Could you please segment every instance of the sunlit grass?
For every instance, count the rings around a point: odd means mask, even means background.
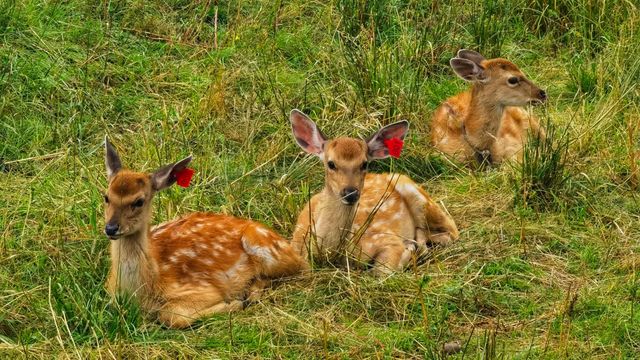
[[[638,103],[640,99],[640,18],[634,2],[567,1],[409,2],[383,1],[286,2],[96,1],[0,1],[0,358],[321,358],[444,357],[443,344],[457,340],[462,347],[456,358],[633,358],[640,350],[638,277],[640,270],[637,179],[638,145]],[[326,267],[280,284],[243,312],[206,318],[195,328],[177,332],[160,327],[125,299],[112,302],[103,287],[108,268],[108,241],[102,234],[102,192],[106,184],[101,140],[108,133],[128,167],[146,171],[193,153],[196,176],[190,189],[172,189],[156,198],[154,220],[159,222],[198,210],[223,212],[262,221],[289,237],[301,206],[323,185],[322,168],[315,159],[302,156],[291,137],[287,113],[297,107],[310,114],[328,135],[366,136],[382,125],[405,118],[412,123],[402,159],[376,162],[371,171],[398,171],[410,175],[450,212],[462,230],[460,242],[434,250],[416,266],[382,281],[364,272]],[[547,139],[528,148],[524,165],[477,172],[439,156],[428,144],[429,120],[438,103],[466,87],[448,68],[448,59],[462,47],[511,59],[551,95],[547,106],[531,110],[542,119],[550,119]],[[214,3],[218,4],[218,48],[214,49]]]

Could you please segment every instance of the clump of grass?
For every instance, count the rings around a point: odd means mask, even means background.
[[[579,93],[587,97],[594,97],[599,89],[598,82],[598,70],[595,62],[586,60],[581,57],[577,57],[570,62],[567,67],[570,80],[568,84],[568,90],[573,94]]]
[[[611,39],[616,37],[619,27],[628,19],[631,12],[637,11],[637,6],[631,2],[619,1],[569,0],[563,0],[550,2],[542,0],[524,0],[524,7],[523,18],[529,29],[537,36],[552,36],[557,43],[568,45],[580,51],[585,51],[592,56],[601,51],[607,45],[605,39]]]
[[[454,6],[447,4],[428,6],[422,3],[397,4],[379,0],[366,2],[347,0],[342,0],[335,5],[341,16],[338,28],[340,54],[343,58],[340,76],[351,83],[359,101],[368,112],[372,110],[382,113],[385,118],[392,118],[397,114],[415,112],[419,110],[420,105],[426,101],[423,90],[426,80],[430,75],[447,68],[441,64],[456,47],[452,41],[446,42],[457,30],[449,20],[454,12]]]
[[[640,153],[640,151],[636,150],[635,145],[636,141],[635,141],[638,128],[638,124],[637,117],[635,117],[635,121],[630,115],[627,124],[627,131],[628,151],[627,149],[629,160],[629,179],[630,187],[634,190],[638,190],[638,179],[639,175],[638,164],[638,156]]]
[[[0,0],[0,35],[4,35],[14,19],[15,7],[15,2],[8,0]]]
[[[570,140],[567,128],[561,129],[547,118],[544,127],[547,135],[542,136],[530,134],[528,140],[523,149],[522,156],[522,162],[518,165],[516,178],[513,180],[514,200],[515,205],[536,210],[546,210],[551,208],[556,204],[556,200],[566,195],[566,186],[572,175],[568,170],[569,161],[568,154]]]
[[[513,32],[514,27],[511,21],[514,20],[506,15],[513,11],[513,1],[491,0],[488,1],[483,1],[481,5],[474,2],[473,7],[479,14],[471,18],[469,26],[469,31],[473,38],[475,48],[482,52],[485,56],[496,57],[500,55],[503,46],[506,38],[506,33]]]

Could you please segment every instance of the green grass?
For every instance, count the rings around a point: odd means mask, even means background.
[[[281,1],[220,2],[218,6],[218,49],[214,48],[214,2],[136,0],[86,1],[0,1],[0,358],[411,358],[442,358],[443,343],[459,340],[463,350],[452,358],[635,358],[640,351],[640,206],[630,153],[638,154],[637,132],[640,73],[640,20],[637,2],[584,0],[540,1],[374,1],[338,0],[329,2]],[[367,136],[381,125],[405,118],[412,124],[403,158],[375,163],[374,171],[403,171],[422,183],[435,199],[443,202],[461,228],[461,241],[432,251],[423,264],[387,279],[376,279],[364,272],[325,268],[282,283],[243,312],[206,318],[194,329],[177,331],[161,328],[126,299],[111,303],[104,288],[108,265],[108,241],[102,234],[102,192],[106,184],[102,140],[107,133],[130,168],[148,171],[193,152],[197,171],[192,188],[168,190],[155,200],[155,221],[164,221],[195,210],[218,211],[263,221],[288,237],[305,199],[323,186],[322,169],[317,160],[302,156],[290,135],[287,114],[294,107],[308,112],[329,135]],[[527,167],[474,172],[440,157],[428,144],[429,117],[439,103],[467,86],[448,69],[448,59],[462,46],[510,59],[550,94],[548,105],[533,111],[567,133],[567,156],[561,159],[539,147],[530,151],[543,162],[527,162]],[[513,203],[523,186],[534,186],[542,202]]]

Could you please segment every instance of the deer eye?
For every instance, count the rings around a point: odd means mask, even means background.
[[[511,77],[508,79],[508,83],[512,85],[517,85],[519,82],[519,78],[517,77]]]
[[[368,167],[368,162],[366,161],[364,161],[361,166],[361,170],[366,171]]]
[[[143,206],[144,204],[144,199],[140,198],[141,199],[138,199],[134,202],[133,202],[131,206],[134,208],[139,208]]]
[[[337,168],[334,162],[333,161],[329,161],[328,160],[327,165],[330,170],[336,170]]]
[[[109,203],[109,199],[107,195],[104,195],[104,202],[108,204]]]

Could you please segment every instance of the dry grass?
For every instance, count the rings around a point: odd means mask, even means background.
[[[640,350],[638,275],[640,268],[637,132],[640,68],[638,12],[634,3],[569,0],[552,3],[522,0],[514,3],[494,0],[468,5],[455,1],[433,3],[370,1],[301,2],[119,1],[0,1],[0,236],[0,358],[331,358],[442,358],[443,343],[459,341],[463,350],[453,358],[634,358]],[[462,229],[460,241],[445,248],[436,248],[410,270],[381,280],[365,272],[323,268],[283,282],[243,312],[211,317],[186,332],[168,330],[143,317],[134,303],[110,303],[103,286],[108,266],[107,241],[102,234],[101,193],[105,185],[101,140],[108,133],[129,167],[148,170],[193,152],[197,175],[190,190],[174,189],[156,198],[156,221],[163,221],[194,210],[218,211],[263,221],[287,236],[307,196],[322,187],[322,169],[316,160],[301,156],[290,135],[286,114],[294,107],[308,112],[329,135],[366,136],[379,126],[406,117],[412,124],[403,159],[373,164],[374,171],[399,171],[409,174],[445,205]],[[428,145],[430,114],[440,101],[465,87],[448,69],[447,60],[461,46],[510,58],[549,93],[550,103],[534,112],[569,131],[568,161],[561,168],[572,177],[556,189],[545,212],[514,204],[519,168],[474,172],[437,155]],[[214,49],[214,4],[218,4],[218,49]]]

